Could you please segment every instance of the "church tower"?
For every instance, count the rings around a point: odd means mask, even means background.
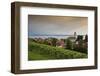
[[[74,37],[77,38],[77,35],[75,31],[74,33]]]

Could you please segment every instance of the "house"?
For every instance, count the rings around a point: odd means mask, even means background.
[[[65,47],[65,43],[63,39],[61,39],[56,42],[56,47],[60,47],[64,48]]]
[[[72,42],[75,42],[77,38],[77,35],[75,31],[74,34],[74,35],[67,38]]]
[[[76,38],[74,37],[68,37],[68,38],[71,42],[75,42],[76,40]]]

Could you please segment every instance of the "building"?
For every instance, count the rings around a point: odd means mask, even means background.
[[[65,48],[65,43],[63,39],[61,39],[56,42],[56,46],[59,47]]]

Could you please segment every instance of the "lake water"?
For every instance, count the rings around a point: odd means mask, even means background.
[[[61,39],[65,39],[69,37],[75,37],[72,35],[42,35],[38,36],[29,36],[29,38],[44,38],[42,39],[49,38],[54,38]]]

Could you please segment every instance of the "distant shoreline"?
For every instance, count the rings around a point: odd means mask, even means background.
[[[56,38],[61,39],[65,39],[69,37],[74,37],[74,35],[36,35],[32,36],[28,36],[28,38],[44,38],[42,39],[49,38]],[[81,35],[84,36],[86,35]],[[76,36],[78,36],[77,34]]]

